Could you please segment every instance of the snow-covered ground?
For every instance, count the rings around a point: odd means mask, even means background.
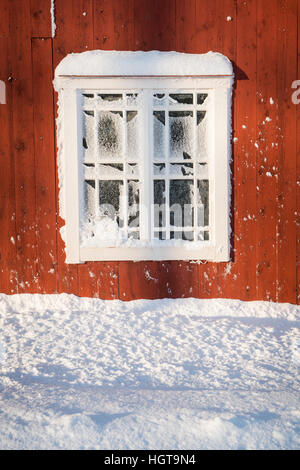
[[[235,300],[203,300],[189,299],[141,300],[130,302],[83,299],[70,295],[22,295],[8,296],[0,294],[0,449],[282,449],[300,449],[299,373],[300,369],[300,308],[289,304],[278,304],[263,302],[243,302]]]

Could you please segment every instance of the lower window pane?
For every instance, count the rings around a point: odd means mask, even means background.
[[[170,180],[170,225],[178,227],[189,227],[193,226],[193,198],[194,194],[193,187],[193,180]]]
[[[99,182],[99,197],[100,211],[100,215],[105,216],[105,215],[112,219],[117,221],[119,227],[123,227],[123,217],[122,212],[123,188],[123,181],[111,180],[106,181],[101,179]]]
[[[197,185],[197,192],[198,190],[197,199],[197,206],[198,222],[198,226],[202,226],[201,227],[210,225],[209,224],[209,181],[207,180],[198,180]]]
[[[139,181],[135,181],[131,180],[133,181],[128,181],[128,226],[131,227],[139,227]]]
[[[165,227],[166,223],[166,218],[165,195],[165,181],[163,180],[154,180],[153,185],[154,199],[153,197],[154,207],[154,226],[157,227]]]
[[[194,232],[192,231],[171,231],[170,234],[170,239],[179,239],[189,241],[193,241],[194,239]]]

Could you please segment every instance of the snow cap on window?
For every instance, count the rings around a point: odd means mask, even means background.
[[[113,51],[95,50],[78,53],[71,53],[64,58],[57,67],[55,72],[55,76],[130,76],[230,76],[233,74],[232,65],[229,59],[220,53],[213,52],[209,52],[205,54],[191,54],[175,52],[174,51],[168,52],[152,51],[146,52],[138,51],[134,52],[130,51]]]

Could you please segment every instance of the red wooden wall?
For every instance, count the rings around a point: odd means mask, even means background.
[[[219,297],[299,303],[300,295],[299,237],[300,165],[300,107],[291,102],[291,83],[300,77],[300,0],[55,0],[56,36],[51,39],[50,0],[0,0],[0,79],[5,81],[7,91],[6,104],[0,104],[0,293],[50,293],[63,292],[109,299],[122,299],[174,297]],[[57,229],[63,224],[57,214],[58,200],[55,129],[56,95],[53,91],[52,82],[55,67],[66,54],[98,48],[122,50],[174,50],[193,53],[202,53],[211,50],[224,53],[233,61],[236,74],[233,117],[232,208],[232,263],[152,262],[96,262],[77,266],[64,264],[64,246]]]

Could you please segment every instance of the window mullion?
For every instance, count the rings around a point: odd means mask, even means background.
[[[167,95],[165,111],[165,158],[166,166],[165,189],[165,199],[166,213],[165,211],[166,219],[166,240],[170,240],[170,183],[169,176],[170,178],[169,165],[170,160],[169,145],[170,138],[169,131],[169,100]]]
[[[194,235],[194,239],[196,242],[197,238],[198,215],[197,184],[197,166],[196,161],[197,163],[198,150],[197,127],[197,105],[196,107],[197,99],[197,92],[193,92],[194,114],[193,119],[194,125],[193,123],[194,128],[193,130],[194,134],[193,155],[193,163],[194,173],[193,186],[194,190],[193,201],[193,215],[194,215],[193,219],[194,231],[193,229]]]
[[[140,204],[141,208],[140,215],[140,239],[150,241],[151,239],[151,215],[152,211],[151,196],[151,188],[152,178],[148,178],[151,173],[151,164],[152,158],[151,153],[152,145],[151,122],[150,118],[151,108],[151,91],[143,89],[142,93],[142,119],[141,140],[143,144],[142,147],[141,183],[141,199]]]
[[[123,221],[124,219],[123,226],[124,230],[127,235],[128,231],[128,192],[127,169],[127,161],[128,157],[127,146],[127,112],[124,107],[123,110],[123,159],[122,159],[124,163],[123,170]],[[123,95],[123,97],[125,96],[127,95]]]

